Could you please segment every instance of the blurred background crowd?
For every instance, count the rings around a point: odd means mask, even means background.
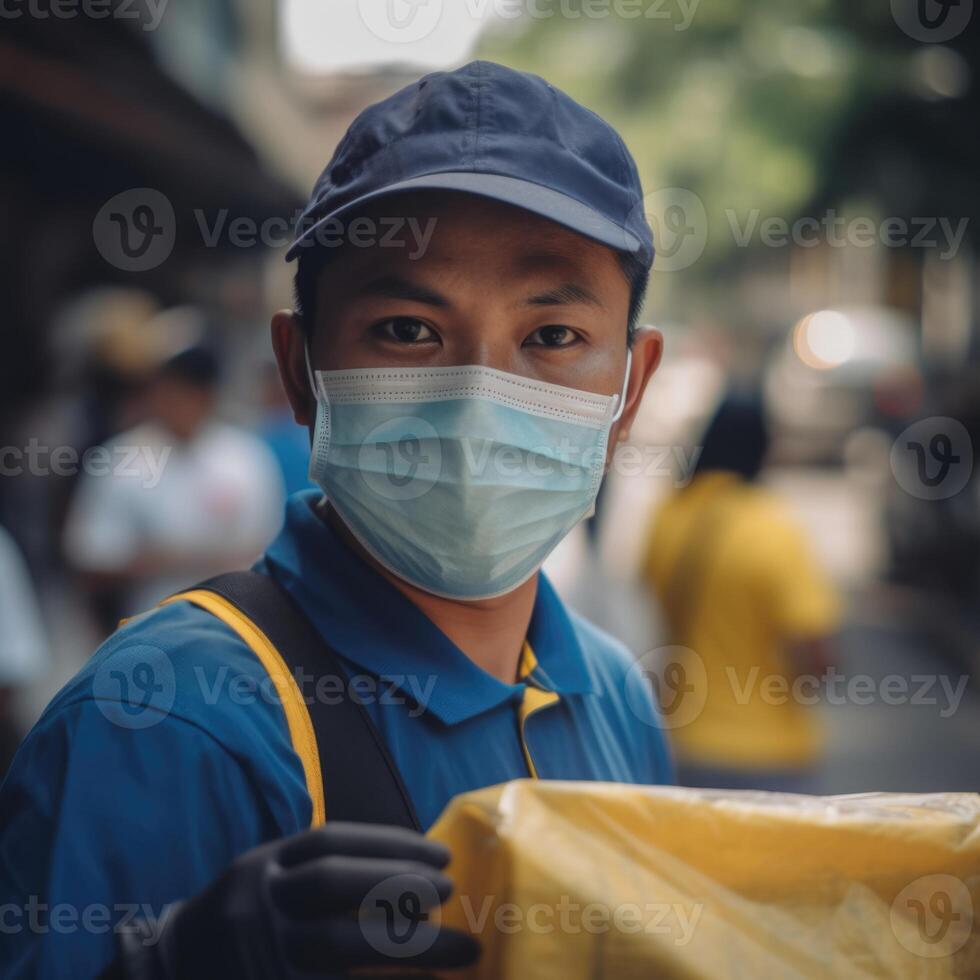
[[[290,270],[281,259],[297,209],[355,113],[421,74],[481,56],[542,75],[613,122],[637,158],[658,251],[644,319],[664,331],[667,351],[628,444],[619,450],[593,518],[563,543],[546,568],[569,600],[629,645],[659,691],[687,782],[805,788],[815,792],[980,790],[980,483],[973,457],[980,440],[980,160],[979,19],[970,0],[370,0],[6,0],[0,19],[0,281],[4,350],[0,363],[0,694],[5,752],[118,620],[211,573],[251,563],[278,529],[284,495],[306,486],[307,434],[291,423],[266,336],[270,312],[290,304]]]

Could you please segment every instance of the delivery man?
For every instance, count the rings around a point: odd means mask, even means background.
[[[312,428],[311,475],[320,488],[289,499],[284,528],[255,569],[205,582],[126,622],[57,696],[22,745],[0,799],[2,976],[174,978],[336,976],[354,967],[395,962],[428,969],[464,965],[479,953],[471,937],[436,928],[424,911],[448,897],[447,851],[422,836],[452,796],[518,777],[670,782],[671,768],[652,699],[622,646],[566,608],[538,569],[556,544],[590,511],[613,446],[626,434],[661,353],[661,336],[635,327],[654,251],[636,168],[621,140],[607,124],[538,77],[479,61],[452,72],[431,74],[360,114],[319,179],[288,258],[298,258],[297,309],[274,316],[271,339],[297,423]],[[398,949],[393,911],[413,921],[411,948]]]

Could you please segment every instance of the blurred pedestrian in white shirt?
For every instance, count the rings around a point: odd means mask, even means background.
[[[17,721],[17,698],[21,689],[43,675],[50,666],[48,646],[36,593],[26,564],[18,547],[7,531],[0,527],[0,780],[6,771],[20,740],[21,731]]]
[[[147,420],[112,439],[89,458],[72,504],[64,536],[67,557],[94,590],[116,592],[113,614],[128,615],[148,608],[170,593],[224,569],[248,566],[260,555],[281,524],[284,499],[283,481],[273,455],[259,437],[216,419],[215,410],[219,378],[219,360],[196,326],[201,320],[194,310],[176,310],[160,315],[164,328],[180,342],[180,349],[165,358],[150,379],[146,394]]]

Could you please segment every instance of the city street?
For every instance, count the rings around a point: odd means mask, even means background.
[[[887,588],[878,582],[885,560],[877,502],[882,496],[842,470],[795,468],[775,470],[765,480],[806,528],[814,548],[841,591],[845,605],[845,624],[838,639],[835,670],[819,706],[827,737],[827,755],[818,780],[823,793],[878,791],[920,792],[980,789],[980,692],[975,680],[969,683],[966,652],[975,633],[951,611],[940,614],[934,597]],[[645,539],[643,532],[652,502],[669,490],[670,480],[658,476],[614,480],[603,508],[599,561],[589,556],[584,532],[571,536],[545,566],[565,595],[581,610],[622,639],[637,655],[660,645],[656,610],[634,576]]]

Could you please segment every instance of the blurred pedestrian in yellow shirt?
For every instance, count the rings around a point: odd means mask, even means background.
[[[816,791],[815,768],[821,754],[821,735],[812,705],[817,701],[828,661],[826,643],[836,627],[839,606],[833,588],[813,558],[803,532],[774,496],[755,483],[770,442],[762,403],[756,396],[730,394],[722,402],[708,426],[693,480],[668,498],[656,515],[648,545],[643,573],[664,612],[672,643],[688,648],[679,661],[694,711],[687,711],[672,731],[681,784],[735,788],[755,788],[807,792]]]

